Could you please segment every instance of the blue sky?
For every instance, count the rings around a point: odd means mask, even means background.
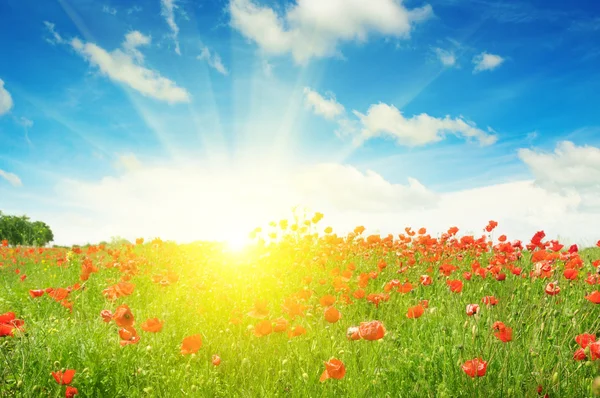
[[[362,223],[379,232],[399,231],[413,222],[441,231],[453,224],[478,232],[491,218],[505,221],[506,232],[524,240],[544,227],[552,235],[583,242],[595,241],[593,228],[576,226],[580,220],[600,220],[600,129],[600,4],[593,1],[520,1],[465,0],[399,1],[236,0],[182,1],[5,0],[0,5],[0,207],[7,213],[26,213],[51,224],[59,243],[81,243],[115,236],[159,236],[181,240],[244,235],[251,225],[289,214],[290,205],[301,204],[330,216],[324,220],[341,229]]]

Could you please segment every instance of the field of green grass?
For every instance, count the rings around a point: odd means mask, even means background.
[[[182,245],[157,240],[116,247],[95,246],[66,249],[0,247],[0,346],[0,397],[63,397],[77,392],[77,397],[267,397],[540,397],[591,397],[600,392],[600,344],[593,341],[600,336],[600,301],[599,248],[579,250],[548,241],[540,234],[523,244],[494,236],[493,223],[478,236],[464,236],[453,228],[440,237],[409,229],[396,236],[371,235],[360,227],[347,236],[338,236],[321,226],[318,216],[305,222],[276,224],[256,234],[253,244],[237,252],[214,242]],[[74,376],[62,373],[74,369]]]

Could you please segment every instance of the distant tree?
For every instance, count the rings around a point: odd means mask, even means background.
[[[18,216],[6,215],[0,211],[0,240],[7,240],[10,245],[44,246],[54,239],[53,233],[48,225],[43,222],[39,221],[32,222],[26,215]]]

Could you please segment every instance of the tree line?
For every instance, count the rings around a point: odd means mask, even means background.
[[[0,211],[0,241],[6,241],[9,245],[16,246],[18,245],[43,247],[54,239],[53,232],[47,224],[41,221],[31,221],[29,217],[25,215],[19,216],[7,215]]]

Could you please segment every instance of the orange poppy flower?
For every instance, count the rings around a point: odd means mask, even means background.
[[[63,300],[68,296],[69,292],[67,289],[63,288],[55,288],[57,289],[52,289],[52,291],[48,292],[48,295],[54,299],[55,301],[59,302]]]
[[[408,308],[407,315],[408,318],[414,319],[418,318],[422,316],[425,310],[423,306],[421,304]]]
[[[183,355],[196,353],[202,346],[202,338],[200,334],[196,334],[191,336],[185,337],[182,342],[180,351]]]
[[[130,309],[126,304],[122,304],[116,309],[114,314],[112,318],[119,327],[132,327],[134,323],[134,316]]]
[[[600,304],[600,291],[594,291],[594,292],[584,297],[587,299],[587,300],[595,304]]]
[[[113,315],[111,311],[109,310],[103,309],[100,314],[103,319],[104,322],[109,323],[112,319]]]
[[[119,330],[119,335],[121,339],[120,344],[123,346],[131,344],[135,344],[139,342],[140,338],[136,330],[132,327],[127,327]]]
[[[340,312],[334,307],[329,307],[325,309],[324,314],[326,321],[330,323],[334,323],[338,322],[341,318],[342,316]]]
[[[281,317],[275,320],[275,324],[273,330],[277,333],[285,332],[289,326],[289,322],[285,318]]]
[[[254,334],[259,337],[266,336],[272,333],[272,324],[270,320],[264,320],[255,325],[254,330]]]
[[[361,322],[358,329],[359,335],[362,339],[369,340],[369,341],[382,339],[385,335],[386,331],[383,324],[377,320],[367,322]]]
[[[336,299],[334,296],[330,295],[326,295],[320,298],[320,303],[322,307],[327,307],[331,306],[335,303]]]
[[[221,359],[217,354],[213,355],[211,361],[214,366],[219,366],[221,363]]]
[[[486,296],[482,298],[482,302],[487,305],[492,306],[494,306],[498,304],[498,299],[493,296]]]
[[[254,318],[258,318],[259,319],[264,318],[269,315],[269,309],[267,308],[268,302],[265,300],[257,300],[254,307],[247,315]]]
[[[342,379],[345,375],[346,371],[345,366],[342,361],[338,359],[333,358],[328,361],[324,362],[325,366],[325,370],[322,374],[320,378],[320,382],[323,382],[330,378],[337,379]]]
[[[357,299],[361,299],[365,297],[366,293],[364,289],[358,289],[353,292],[353,296]]]
[[[164,323],[157,318],[150,318],[145,321],[142,325],[142,329],[143,331],[156,333],[161,331]]]
[[[475,358],[467,361],[461,366],[463,371],[469,376],[473,378],[476,377],[481,377],[485,375],[487,368],[487,362],[479,358]]]
[[[432,284],[432,280],[431,276],[427,275],[421,275],[420,278],[420,283],[424,286],[430,285]]]
[[[52,372],[52,375],[56,382],[61,385],[67,385],[71,383],[76,372],[77,371],[73,369],[69,369],[64,372],[60,371],[56,372]]]
[[[297,325],[289,331],[288,332],[288,336],[289,338],[296,337],[306,334],[306,329],[300,325]]]

